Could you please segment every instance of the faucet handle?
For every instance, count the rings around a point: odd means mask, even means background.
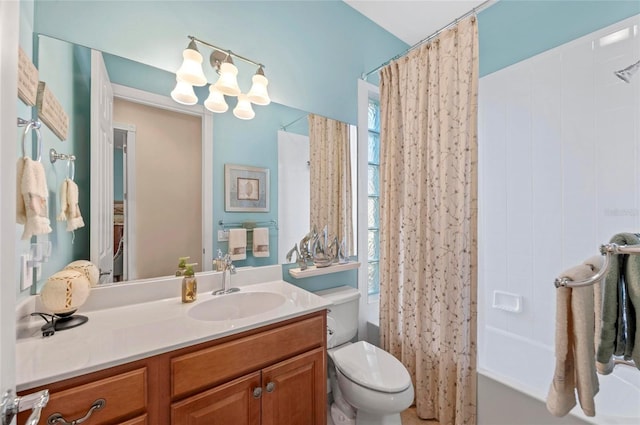
[[[1,424],[6,425],[10,424],[17,413],[28,409],[32,409],[32,412],[27,421],[27,425],[36,425],[40,418],[42,410],[45,407],[49,400],[49,394],[48,390],[44,390],[23,396],[18,397],[14,397],[12,391],[8,390],[4,395],[2,399]]]

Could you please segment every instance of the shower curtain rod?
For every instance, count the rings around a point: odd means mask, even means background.
[[[306,114],[302,116],[285,125],[281,126],[281,130],[287,131],[287,128],[308,116],[310,114]]]
[[[468,12],[460,16],[446,25],[435,31],[435,32],[413,45],[403,52],[393,57],[372,70],[361,75],[361,79],[366,81],[368,77],[390,63],[404,56],[416,48],[438,36],[442,32],[455,25],[460,21],[471,15],[476,14],[496,2],[498,0],[485,0],[485,1]]]

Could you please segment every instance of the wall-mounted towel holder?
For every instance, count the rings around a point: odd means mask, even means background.
[[[614,243],[607,244],[600,245],[600,253],[605,256],[602,267],[600,269],[597,273],[589,278],[582,281],[573,281],[566,277],[557,277],[554,282],[556,288],[565,287],[571,287],[571,288],[591,285],[601,280],[606,274],[611,262],[610,260],[612,255],[623,254],[627,254],[640,255],[640,245],[618,245]]]
[[[247,232],[247,240],[246,251],[248,252],[253,250],[253,232],[254,228],[265,227],[274,228],[277,232],[278,228],[277,221],[273,220],[258,222],[254,221],[236,222],[224,222],[223,220],[219,220],[218,224],[221,226],[222,230],[217,233],[219,233],[218,242],[224,242],[229,240],[229,230],[233,228],[244,228]],[[220,232],[224,233],[221,236]]]
[[[222,227],[225,231],[232,228],[245,228],[248,232],[253,230],[254,228],[259,227],[271,227],[278,230],[277,220],[272,220],[260,222],[253,221],[237,222],[224,222],[223,220],[219,220],[218,224]]]
[[[36,131],[37,139],[37,157],[34,161],[40,162],[41,158],[42,150],[42,137],[40,132],[41,122],[37,120],[26,120],[19,117],[17,119],[17,127],[26,127],[22,135],[22,156],[26,158],[26,146],[25,146],[27,134],[32,130]]]
[[[49,158],[51,163],[54,164],[58,160],[67,160],[68,162],[67,166],[68,170],[67,174],[69,179],[74,180],[75,172],[75,164],[76,156],[72,154],[65,154],[59,153],[52,147],[49,152]]]

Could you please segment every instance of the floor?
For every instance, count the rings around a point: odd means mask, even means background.
[[[438,421],[432,420],[422,420],[418,418],[416,414],[415,406],[404,411],[401,415],[402,421],[402,425],[439,425]],[[331,419],[330,413],[328,410],[327,419],[327,425],[334,425]]]
[[[412,407],[401,413],[402,421],[402,425],[427,425],[425,424],[434,425],[440,425],[436,420],[423,420],[417,417],[415,407]]]

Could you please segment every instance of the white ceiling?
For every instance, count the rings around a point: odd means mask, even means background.
[[[404,0],[343,0],[350,6],[371,20],[409,45],[413,45],[440,29],[484,2],[484,0],[414,0],[410,1]]]

